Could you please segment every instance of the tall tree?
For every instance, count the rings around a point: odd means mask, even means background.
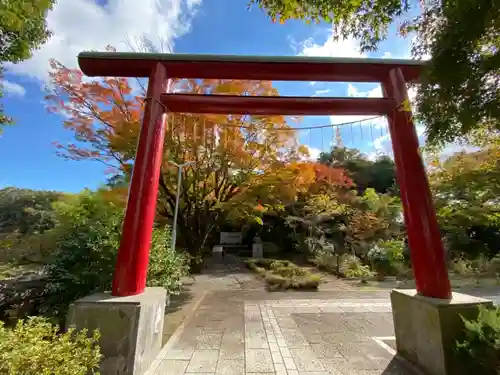
[[[318,161],[323,164],[344,169],[352,180],[359,191],[363,192],[368,188],[373,188],[380,193],[386,193],[394,189],[396,183],[395,176],[395,165],[392,159],[387,156],[380,156],[374,161],[370,160],[363,154],[359,150],[352,148],[339,147],[335,146],[328,152],[322,152],[319,156]]]
[[[353,37],[359,40],[363,51],[375,50],[378,43],[386,38],[388,27],[392,21],[410,9],[411,2],[407,0],[284,0],[250,0],[250,4],[257,4],[266,11],[273,20],[282,23],[289,19],[303,19],[308,23],[325,21],[332,24],[337,37]]]
[[[61,198],[63,194],[58,192],[46,191],[39,191],[27,189],[22,189],[11,187],[0,189],[0,234],[18,233],[20,235],[29,235],[35,233],[42,233],[46,230],[52,229],[56,223],[55,213],[53,209],[52,204]]]
[[[269,206],[278,207],[293,199],[298,191],[305,189],[316,178],[313,164],[300,162],[304,148],[298,145],[293,131],[282,116],[199,115],[186,113],[169,115],[165,143],[165,153],[160,180],[159,217],[168,220],[172,219],[176,198],[177,170],[168,160],[179,164],[190,161],[194,163],[184,169],[180,195],[180,208],[178,222],[182,242],[194,255],[202,249],[214,227],[228,215],[251,218],[255,216],[254,210],[259,200]],[[47,98],[49,110],[65,114],[64,126],[73,132],[78,143],[58,144],[60,155],[77,160],[86,159],[97,160],[109,166],[116,172],[130,174],[133,165],[143,103],[143,93],[135,94],[125,78],[108,78],[98,81],[83,81],[81,71],[68,69],[53,60],[51,76],[54,90]],[[247,95],[278,95],[270,82],[256,82],[221,80],[181,80],[174,83],[178,92]]]
[[[498,183],[500,179],[500,133],[496,131],[474,131],[469,140],[473,145],[482,147],[476,151],[468,152],[460,151],[443,160],[436,158],[431,164],[430,182],[434,193],[438,216],[443,233],[452,252],[458,253],[462,252],[475,256],[479,253],[490,255],[497,255],[500,244],[500,203],[498,198],[500,194],[500,187]]]
[[[392,22],[401,20],[404,15],[407,19],[401,23],[400,32],[404,35],[410,33],[416,37],[413,47],[413,55],[417,57],[430,56],[431,60],[422,79],[416,98],[418,113],[427,128],[428,140],[436,144],[453,141],[473,128],[489,125],[500,127],[500,33],[500,2],[496,0],[429,0],[418,2],[411,2],[406,0],[250,0],[251,4],[256,3],[267,11],[272,19],[278,19],[282,22],[291,18],[305,19],[307,21],[326,21],[333,24],[334,38],[353,37],[359,41],[362,50],[375,50],[381,40],[387,37],[388,27]],[[408,18],[410,7],[420,3],[419,16],[412,18]]]
[[[0,0],[0,84],[4,67],[3,66],[5,62],[16,63],[25,60],[31,57],[33,51],[45,43],[51,34],[47,28],[46,19],[47,12],[53,7],[55,0]],[[0,132],[2,131],[1,126],[12,121],[4,114],[2,106],[0,104]],[[0,99],[2,95],[1,84],[0,85]]]

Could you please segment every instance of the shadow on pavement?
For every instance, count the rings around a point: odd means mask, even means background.
[[[395,356],[383,371],[382,371],[380,375],[427,375],[421,371],[417,369],[408,362],[403,359],[396,357]]]

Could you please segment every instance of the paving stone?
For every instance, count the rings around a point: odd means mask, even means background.
[[[188,366],[186,372],[215,372],[217,364],[219,354],[219,350],[195,350]]]
[[[194,350],[194,348],[188,348],[186,349],[173,349],[167,352],[166,356],[165,354],[165,359],[180,360],[190,360],[193,354]]]
[[[260,331],[256,333],[250,333],[245,335],[245,344],[247,348],[254,349],[268,349],[269,347],[265,333]]]
[[[272,293],[242,290],[214,291],[200,306],[173,347],[166,353],[164,361],[170,361],[170,367],[175,369],[175,375],[188,374],[204,374],[219,375],[226,374],[327,375],[412,375],[407,370],[392,364],[391,356],[370,338],[374,336],[392,336],[393,328],[388,293],[356,292],[345,291],[304,293],[276,292]],[[219,282],[211,275],[204,275],[204,282],[209,289],[215,284],[230,288],[230,283]],[[166,369],[166,363],[161,364],[156,375],[163,375],[158,371]],[[180,371],[174,367],[180,365]]]
[[[273,362],[275,365],[278,364],[282,364],[284,363],[283,358],[280,352],[278,351],[271,351],[271,354]]]
[[[159,366],[155,373],[155,375],[175,375],[184,374],[185,371],[189,363],[189,361],[177,360],[163,360]]]
[[[337,374],[344,375],[344,371],[348,371],[352,368],[349,363],[345,358],[329,358],[327,359],[323,358],[319,360],[326,370],[334,374]]]
[[[245,353],[245,368],[246,372],[273,372],[274,368],[270,351],[267,349],[247,349]]]
[[[274,366],[276,375],[287,375],[288,373],[284,364],[285,363],[274,363]]]
[[[220,357],[224,359],[232,359],[237,360],[239,359],[244,360],[244,351],[245,349],[243,336],[242,332],[241,334],[225,333],[223,336],[221,345],[220,350]]]
[[[291,353],[289,349],[287,348],[289,347],[280,347],[280,352],[283,358],[288,357],[286,358],[291,358]]]
[[[380,369],[384,369],[392,359],[392,355],[379,346],[374,340],[367,340],[369,341],[343,343],[343,346],[339,348],[340,353],[349,361],[353,368],[371,370]]]
[[[290,357],[283,357],[284,362],[286,370],[296,370],[296,365],[294,359]]]
[[[309,344],[307,340],[303,335],[299,333],[294,333],[296,334],[289,334],[285,336],[286,346],[290,348],[301,347],[308,346]]]
[[[222,337],[222,332],[218,331],[214,332],[205,332],[196,337],[197,345],[196,349],[198,350],[213,349],[219,349],[221,345]]]
[[[245,371],[244,360],[230,360],[219,358],[217,365],[216,371],[216,375],[244,375]]]
[[[287,347],[287,343],[285,339],[283,338],[277,338],[277,343],[279,347]]]
[[[290,348],[290,351],[294,360],[296,366],[299,371],[309,372],[314,371],[325,371],[325,369],[312,350],[308,348]]]
[[[313,351],[315,352],[316,356],[324,358],[342,358],[343,356],[339,349],[331,344],[324,342],[320,343],[311,343],[310,345]]]
[[[226,359],[234,359],[232,360],[244,359],[244,353],[245,349],[244,344],[240,343],[236,344],[232,345],[234,346],[221,347],[220,353],[220,357]]]
[[[279,347],[277,343],[269,342],[269,349],[272,351],[279,351]]]

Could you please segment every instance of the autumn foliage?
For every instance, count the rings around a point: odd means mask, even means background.
[[[284,116],[221,115],[181,113],[169,115],[166,126],[165,153],[160,182],[160,193],[158,209],[159,220],[170,220],[174,209],[176,194],[176,168],[169,161],[177,163],[194,162],[184,169],[180,201],[179,229],[185,246],[195,252],[202,248],[216,224],[229,218],[252,220],[261,210],[277,210],[294,201],[299,193],[321,188],[325,184],[346,187],[351,183],[343,171],[307,161],[307,149],[299,145],[294,130]],[[144,90],[139,83],[134,87],[129,80],[122,78],[86,79],[80,71],[68,68],[56,61],[51,61],[51,91],[46,98],[48,109],[64,116],[64,126],[74,133],[76,143],[56,144],[60,155],[67,158],[96,160],[109,166],[109,173],[129,175],[132,169],[144,105]],[[174,82],[175,91],[184,93],[226,95],[278,95],[271,82],[231,80],[203,80],[185,79]],[[126,190],[122,187],[120,191],[123,198]],[[255,209],[259,201],[262,208]]]

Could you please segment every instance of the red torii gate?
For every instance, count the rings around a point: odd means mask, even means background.
[[[419,151],[417,135],[408,106],[407,82],[417,82],[425,62],[410,60],[301,57],[235,56],[98,52],[82,52],[78,57],[80,67],[84,74],[91,76],[147,77],[149,82],[142,126],[139,138],[112,290],[114,297],[140,294],[145,290],[150,244],[155,214],[160,170],[163,154],[166,112],[219,113],[271,115],[387,115],[396,165],[397,180],[399,184],[417,291],[423,296],[447,299],[451,298],[451,289],[446,266],[445,255],[426,174]],[[245,96],[178,94],[169,92],[170,78],[226,79],[300,81],[381,82],[384,98],[251,97]]]

